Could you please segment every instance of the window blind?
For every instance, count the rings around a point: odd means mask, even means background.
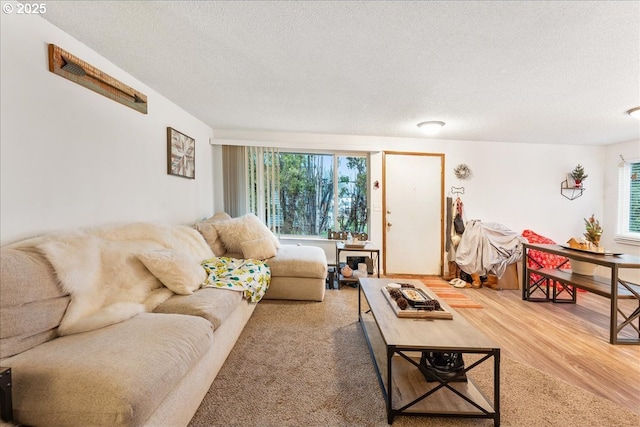
[[[618,185],[618,210],[615,241],[623,244],[640,245],[640,159],[634,159],[630,161],[625,161],[619,170]]]
[[[253,213],[258,217],[275,233],[279,233],[278,208],[279,205],[277,201],[280,189],[280,185],[279,178],[280,174],[279,167],[279,152],[277,148],[267,147],[246,147],[246,181],[248,184],[248,189],[246,197],[246,204],[249,212]]]

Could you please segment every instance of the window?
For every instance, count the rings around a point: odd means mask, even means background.
[[[337,224],[334,229],[354,232],[359,233],[368,233],[368,220],[367,173],[367,157],[351,157],[337,156],[338,184],[338,191],[334,196],[337,201]]]
[[[280,152],[270,149],[261,149],[249,148],[247,167],[249,175],[249,209],[260,216],[259,212],[264,212],[264,219],[268,226],[282,235],[298,235],[327,237],[329,230],[342,230],[361,233],[368,233],[368,197],[367,193],[368,171],[368,155],[357,154]]]
[[[618,223],[616,241],[623,243],[640,245],[640,160],[635,160],[630,162],[626,162],[620,169],[619,182],[619,190]]]

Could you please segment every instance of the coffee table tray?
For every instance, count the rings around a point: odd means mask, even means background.
[[[381,290],[397,317],[402,318],[434,319],[453,319],[453,314],[442,307],[437,310],[428,310],[411,306],[413,305],[408,305],[406,309],[401,309],[389,293],[389,292],[385,286]],[[425,293],[429,298],[437,300],[436,296],[426,287],[419,287],[418,289]]]

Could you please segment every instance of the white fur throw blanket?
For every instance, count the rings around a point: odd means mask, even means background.
[[[91,229],[48,236],[38,247],[52,264],[64,290],[70,293],[71,300],[58,328],[59,335],[67,335],[96,329],[120,322],[144,311],[151,311],[173,294],[145,266],[138,258],[136,254],[162,249],[171,249],[190,256],[198,263],[213,256],[212,251],[198,231],[186,226],[167,225],[144,223],[133,223],[125,225]]]

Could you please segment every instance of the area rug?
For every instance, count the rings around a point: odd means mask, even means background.
[[[445,302],[454,308],[483,308],[482,304],[475,301],[455,288],[447,282],[438,278],[433,278],[423,279],[420,280],[428,287],[433,290],[436,295],[444,299]]]
[[[483,308],[482,304],[475,301],[454,287],[446,281],[436,276],[431,276],[427,277],[421,276],[418,279],[432,290],[450,306],[454,308]],[[387,278],[401,281],[402,279],[415,278],[414,276],[394,275]]]
[[[308,302],[263,300],[259,304],[191,422],[189,427],[236,426],[363,426],[388,426],[383,397],[369,352],[357,316],[357,289],[345,287],[340,290],[326,291],[325,302]],[[508,427],[574,427],[597,426],[638,427],[640,417],[617,405],[503,356],[501,367],[501,425]],[[392,425],[398,427],[492,426],[491,420],[397,416]],[[483,388],[491,384],[491,369],[475,370],[471,378]]]

